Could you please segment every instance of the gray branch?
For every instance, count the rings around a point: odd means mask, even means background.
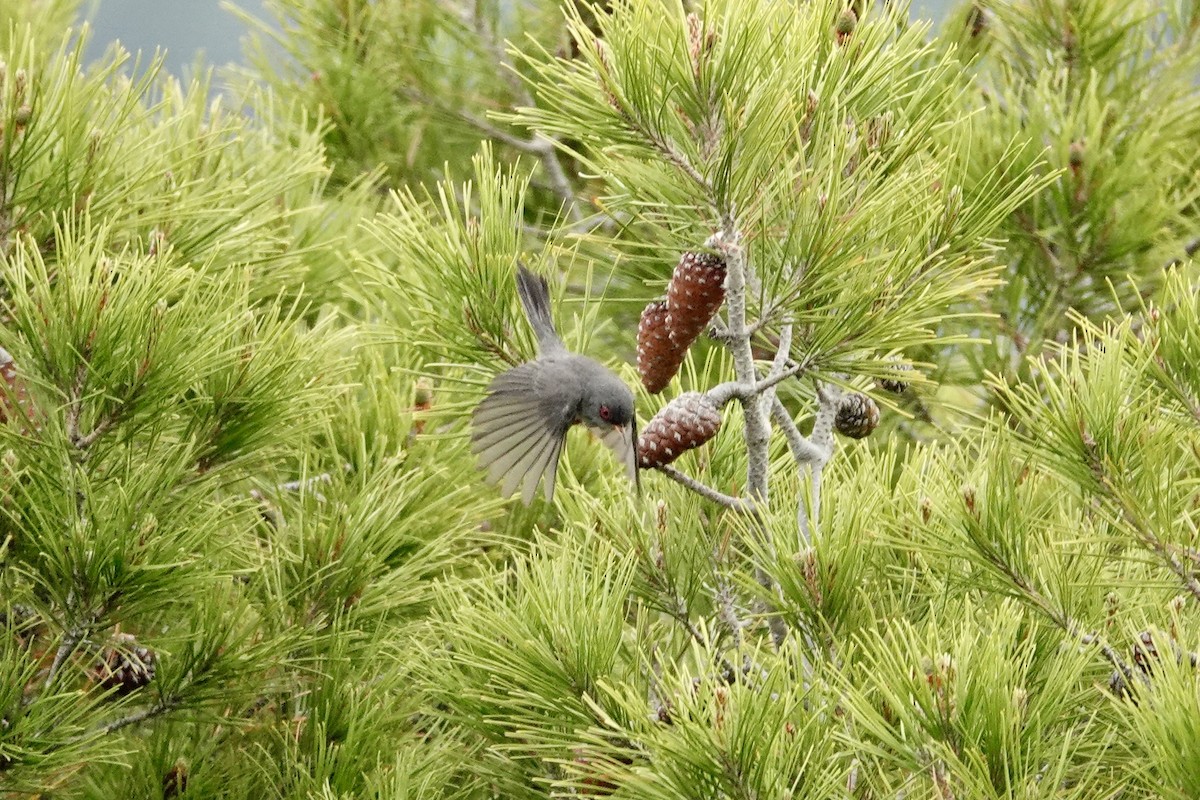
[[[49,668],[43,688],[49,690],[61,668],[73,653],[86,634],[86,628],[73,626],[67,630],[60,645],[57,649],[53,660]]]
[[[654,468],[673,480],[700,495],[732,511],[743,514],[753,514],[757,511],[754,501],[735,497],[725,494],[690,476],[669,465],[662,465]]]
[[[768,498],[769,439],[770,431],[760,400],[759,379],[752,352],[750,336],[747,332],[746,273],[745,254],[733,218],[725,219],[722,230],[709,242],[724,255],[727,270],[725,303],[728,310],[728,347],[733,355],[737,389],[726,384],[713,389],[714,393],[728,391],[742,402],[745,415],[745,440],[748,454],[747,485],[748,494],[764,504]]]
[[[731,212],[723,215],[722,229],[707,242],[724,255],[726,266],[727,347],[733,355],[736,388],[726,384],[713,389],[740,399],[744,412],[744,437],[747,453],[747,493],[753,501],[766,507],[769,501],[769,460],[770,426],[766,411],[770,407],[764,392],[796,372],[781,367],[788,357],[787,352],[779,362],[780,369],[772,372],[765,380],[760,382],[753,355],[747,317],[747,276],[749,271],[736,222]],[[764,611],[775,647],[780,647],[788,634],[787,624],[764,602]],[[775,594],[779,590],[773,577],[761,567],[755,569],[756,580],[768,593]],[[764,545],[769,542],[769,534],[762,519],[755,514],[755,534]]]
[[[794,459],[799,466],[805,466],[824,462],[828,460],[829,453],[819,447],[801,433],[791,415],[778,397],[772,397],[772,417],[784,435]]]

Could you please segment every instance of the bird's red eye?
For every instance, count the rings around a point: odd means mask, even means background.
[[[599,408],[599,415],[603,420],[608,421],[611,419],[611,412],[610,408],[606,405],[601,405]]]

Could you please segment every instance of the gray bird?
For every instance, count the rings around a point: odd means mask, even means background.
[[[473,411],[472,451],[479,456],[480,467],[488,470],[487,482],[500,485],[503,496],[510,496],[520,487],[524,504],[531,504],[539,483],[544,481],[545,498],[552,501],[558,462],[567,430],[581,421],[615,452],[632,480],[638,485],[636,445],[637,437],[633,395],[628,386],[611,371],[589,357],[569,352],[556,332],[551,318],[549,289],[545,280],[519,265],[517,279],[517,291],[539,346],[538,358],[497,375],[487,389],[487,395]]]

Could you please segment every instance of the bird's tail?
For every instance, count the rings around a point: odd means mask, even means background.
[[[554,327],[551,314],[549,288],[544,278],[531,272],[523,265],[518,265],[517,282],[517,290],[528,320],[538,340],[540,350],[543,354],[563,349],[563,344]]]

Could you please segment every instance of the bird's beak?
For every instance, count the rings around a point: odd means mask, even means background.
[[[636,421],[632,421],[627,425],[612,425],[609,429],[593,428],[593,430],[605,445],[611,449],[625,467],[628,478],[634,482],[640,494],[640,479],[637,463],[637,434]]]
[[[630,451],[632,454],[631,462],[627,462],[627,468],[631,468],[633,478],[637,495],[641,497],[641,489],[638,451],[637,447],[638,443],[638,436],[636,415],[631,417],[629,428]]]

